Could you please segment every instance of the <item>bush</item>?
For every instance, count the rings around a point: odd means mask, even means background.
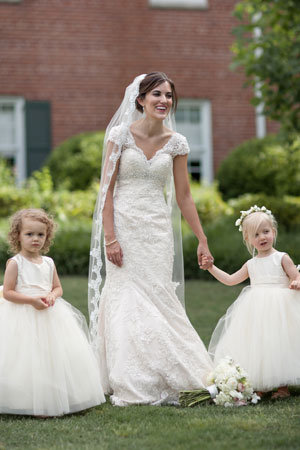
[[[217,179],[219,183],[219,188],[225,199],[234,198],[246,193],[264,193],[273,196],[279,196],[283,194],[288,194],[298,196],[300,195],[300,147],[299,142],[295,142],[293,147],[285,148],[276,136],[269,136],[262,139],[251,139],[238,146],[221,164],[217,173]]]
[[[83,190],[89,187],[95,179],[99,179],[100,175],[102,158],[102,149],[104,136],[104,132],[90,132],[77,135],[65,141],[51,152],[50,156],[46,164],[50,171],[55,188],[62,188],[72,190]]]
[[[210,185],[200,184],[195,182],[191,182],[191,190],[192,196],[194,201],[199,215],[203,223],[209,223],[225,215],[230,215],[232,211],[231,207],[223,201],[219,191],[216,184]]]
[[[15,178],[13,174],[12,168],[10,167],[5,159],[0,158],[0,173],[1,187],[5,186],[9,186],[15,183]]]
[[[98,189],[98,182],[93,183],[88,190],[82,191],[54,190],[52,179],[48,168],[45,168],[41,171],[36,171],[28,180],[24,188],[18,188],[13,185],[0,187],[0,217],[8,217],[18,210],[24,208],[42,208],[53,215],[56,219],[63,220],[74,218],[92,218]]]
[[[87,276],[89,268],[89,261],[90,245],[92,222],[83,220],[71,220],[73,221],[61,222],[58,223],[58,229],[55,236],[54,242],[50,249],[49,255],[54,259],[59,275],[74,274],[83,275]]]
[[[271,210],[278,223],[279,229],[283,228],[286,230],[292,230],[296,226],[300,225],[300,197],[284,196],[281,198],[269,196],[262,194],[246,194],[235,199],[231,199],[229,203],[232,208],[233,212],[235,218],[239,218],[241,210],[248,210],[252,206],[256,204],[258,206],[266,206],[266,208]]]

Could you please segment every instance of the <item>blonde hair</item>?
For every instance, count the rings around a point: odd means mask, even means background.
[[[8,234],[8,238],[10,249],[13,253],[18,253],[21,249],[19,238],[20,233],[22,228],[22,220],[25,218],[29,218],[40,222],[46,225],[46,239],[43,247],[41,250],[42,253],[46,253],[48,252],[54,236],[55,228],[55,224],[51,216],[46,213],[43,209],[22,209],[14,214],[10,219],[11,224],[10,226],[10,230]]]
[[[254,246],[250,244],[250,239],[254,237],[258,229],[264,221],[268,222],[273,230],[275,235],[274,240],[275,245],[277,234],[277,223],[275,217],[271,214],[267,214],[261,211],[257,211],[250,214],[246,216],[243,220],[242,225],[242,229],[243,239],[246,246],[250,254],[254,255],[255,250]]]

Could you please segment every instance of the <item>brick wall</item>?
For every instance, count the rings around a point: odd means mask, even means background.
[[[53,145],[57,145],[66,138],[79,132],[104,128],[121,100],[125,87],[137,74],[157,70],[165,71],[174,81],[180,97],[189,98],[209,99],[212,103],[214,164],[216,168],[228,151],[241,142],[255,135],[255,120],[253,107],[249,105],[250,92],[242,88],[243,78],[241,74],[229,70],[231,56],[229,48],[233,40],[231,30],[234,23],[232,12],[236,0],[209,0],[209,8],[205,10],[182,10],[154,9],[148,6],[148,0],[24,0],[16,4],[0,3],[0,95],[20,95],[29,100],[50,100],[52,108]]]

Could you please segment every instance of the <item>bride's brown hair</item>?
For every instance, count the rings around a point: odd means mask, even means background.
[[[138,103],[138,98],[143,99],[145,98],[146,94],[152,90],[157,86],[167,81],[171,85],[172,99],[172,109],[175,113],[177,106],[177,100],[178,102],[177,94],[175,88],[174,82],[163,72],[152,72],[147,74],[140,84],[139,89],[139,94],[136,100],[135,99],[136,108],[139,112],[143,113],[143,107]]]

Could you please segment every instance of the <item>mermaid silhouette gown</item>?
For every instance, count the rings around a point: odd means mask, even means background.
[[[148,161],[142,150],[137,147],[128,127],[125,131],[116,126],[111,132],[110,140],[117,143],[120,131],[127,134],[123,145],[114,195],[114,221],[116,236],[123,251],[123,264],[121,269],[106,260],[106,280],[101,296],[99,315],[99,353],[101,364],[101,375],[104,391],[112,394],[111,400],[114,405],[148,404],[177,403],[179,390],[205,387],[208,373],[212,370],[212,364],[205,347],[189,320],[181,303],[176,295],[176,285],[172,281],[174,250],[172,226],[170,212],[165,200],[164,193],[165,184],[172,170],[174,156],[187,154],[189,150],[186,139],[178,133],[174,133],[166,145]]]

